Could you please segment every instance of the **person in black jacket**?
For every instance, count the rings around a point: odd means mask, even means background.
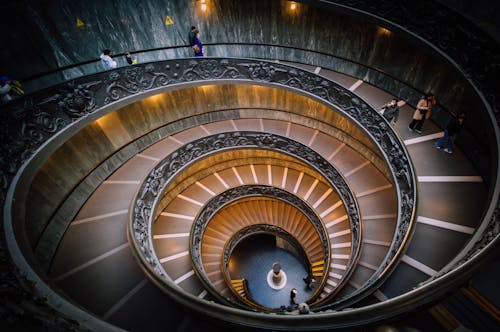
[[[383,111],[383,115],[387,120],[390,124],[394,124],[397,122],[399,115],[399,111],[398,100],[397,98],[393,98],[390,102],[384,105],[381,110]]]
[[[435,147],[438,149],[444,148],[444,152],[451,154],[453,153],[453,146],[454,142],[462,127],[465,119],[465,113],[461,112],[457,117],[453,112],[451,118],[448,123],[444,132],[444,136],[435,143]]]

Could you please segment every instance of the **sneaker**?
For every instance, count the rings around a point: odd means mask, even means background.
[[[454,152],[451,150],[446,148],[445,150],[444,148],[444,152],[449,153],[447,154],[451,154]]]
[[[408,130],[411,132],[413,132],[413,129],[409,127],[408,126]]]
[[[440,148],[441,150],[441,146],[435,145],[435,148],[439,150]]]
[[[418,134],[422,134],[422,131],[420,130],[415,129],[415,130]]]

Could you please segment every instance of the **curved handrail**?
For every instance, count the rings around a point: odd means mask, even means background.
[[[323,246],[323,259],[329,266],[331,249],[330,243],[324,223],[321,220],[307,204],[297,197],[285,190],[269,186],[259,185],[250,185],[248,186],[242,186],[230,189],[211,199],[198,214],[193,224],[190,234],[190,254],[195,271],[207,288],[213,290],[210,281],[206,278],[201,255],[201,245],[204,232],[210,221],[216,214],[226,206],[244,198],[255,197],[270,197],[282,201],[295,207],[304,214],[309,221],[314,227]],[[225,249],[222,258],[222,266],[225,267],[229,264],[230,255],[230,251]],[[347,275],[354,265],[358,250],[352,250],[352,254],[346,274]],[[358,249],[360,238],[356,238],[355,235],[361,233],[358,231],[353,231],[353,243],[357,242]],[[323,287],[327,279],[327,275],[323,275],[319,288]],[[306,260],[310,262],[309,255],[305,249]],[[225,244],[232,248],[231,241]],[[314,293],[312,298],[318,295]]]
[[[4,124],[9,123],[8,128],[1,132],[3,155],[9,155],[11,159],[0,161],[4,189],[11,184],[7,204],[11,204],[17,181],[12,182],[13,176],[10,170],[20,170],[18,174],[22,173],[32,159],[38,158],[38,152],[53,144],[51,138],[60,134],[67,127],[78,127],[96,118],[99,110],[116,108],[136,98],[159,91],[163,91],[180,84],[184,86],[199,84],[205,81],[226,83],[233,80],[288,88],[308,95],[342,111],[355,122],[359,124],[378,145],[387,158],[395,176],[396,182],[409,199],[401,203],[399,209],[413,213],[415,180],[411,165],[403,145],[381,116],[367,104],[351,92],[324,78],[309,72],[281,64],[247,59],[226,59],[206,58],[167,61],[117,69],[113,71],[85,77],[49,90],[28,96],[5,107],[1,115]],[[388,259],[397,260],[400,253],[392,249]],[[398,220],[398,226],[409,230],[409,223],[402,223]],[[19,246],[12,237],[8,245]],[[175,295],[179,301],[184,302],[181,295]],[[10,215],[7,215],[6,222],[10,222]]]
[[[231,257],[233,251],[239,243],[251,236],[257,234],[272,234],[286,239],[301,255],[306,263],[310,265],[304,248],[292,235],[280,227],[266,224],[253,224],[242,229],[232,236],[230,240],[225,243],[223,251],[224,253],[223,258],[221,263],[222,271],[225,281],[235,296],[239,299],[243,298],[232,286],[232,278],[229,272],[228,265],[229,267],[229,260],[224,257]],[[266,307],[258,303],[255,299],[251,298],[251,300],[244,301],[245,304],[253,306],[259,310],[269,312],[276,312],[280,309]],[[244,283],[247,284],[248,280],[244,278]],[[245,293],[250,294],[247,288]]]

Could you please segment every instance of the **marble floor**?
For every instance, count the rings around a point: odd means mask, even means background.
[[[314,291],[307,288],[303,280],[307,273],[306,265],[298,258],[288,251],[275,246],[274,236],[261,234],[246,239],[237,246],[233,252],[230,264],[231,268],[230,272],[233,279],[244,278],[248,280],[248,287],[253,299],[262,305],[272,308],[277,308],[291,305],[290,296],[290,292],[294,287],[298,291],[296,302],[300,303],[305,301],[312,295]],[[279,262],[286,275],[287,280],[285,286],[280,289],[274,289],[269,286],[267,280],[267,274],[272,268],[273,262]]]

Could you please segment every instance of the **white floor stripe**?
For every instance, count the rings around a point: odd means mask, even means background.
[[[170,136],[167,138],[179,144],[180,145],[184,145],[184,143],[176,138],[172,136]]]
[[[153,239],[159,239],[174,238],[189,237],[189,233],[171,233],[167,234],[158,234],[153,236]]]
[[[329,235],[329,238],[334,238],[349,234],[350,234],[350,229],[349,229],[342,231],[333,233]]]
[[[440,132],[434,134],[423,136],[406,140],[404,142],[406,146],[410,145],[428,141],[431,140],[437,139],[444,136],[444,132]]]
[[[319,182],[318,178],[317,180],[316,178],[311,185],[309,189],[305,195],[304,198],[304,200],[308,200],[310,196],[316,187]]]
[[[389,219],[396,218],[397,216],[397,214],[384,214],[382,215],[375,215],[365,216],[364,215],[363,220],[372,220],[385,219]]]
[[[255,183],[259,183],[258,178],[256,173],[255,168],[253,164],[250,164],[250,167],[254,182]]]
[[[295,194],[296,194],[299,188],[304,175],[304,172],[302,172],[300,173],[295,186],[293,192]]]
[[[181,199],[189,202],[199,206],[203,206],[203,203],[200,202],[196,200],[189,197],[185,196],[181,194],[180,193],[177,197]]]
[[[104,181],[103,184],[139,184],[140,182],[141,181],[133,180],[128,181],[110,180],[106,180],[108,181]]]
[[[418,176],[418,181],[421,182],[481,182],[483,181],[482,177],[478,176]]]
[[[337,285],[337,283],[330,279],[328,279],[327,282],[327,284],[332,285],[330,286],[336,287]]]
[[[107,319],[110,317],[117,311],[135,294],[146,285],[148,279],[144,279],[138,284],[123,297],[114,305],[103,315],[103,319]]]
[[[205,296],[209,293],[205,290],[203,290],[198,296],[198,298],[205,298]]]
[[[207,187],[198,181],[196,181],[195,184],[197,185],[208,193],[212,196],[215,196],[215,193]]]
[[[348,266],[339,264],[331,263],[330,267],[335,269],[346,270],[347,267]]]
[[[363,82],[362,80],[360,80],[356,81],[353,85],[352,84],[349,88],[350,91],[353,91],[357,89]]]
[[[327,274],[331,277],[339,280],[342,279],[342,275],[337,274],[332,272],[331,272]]]
[[[285,167],[283,171],[282,183],[281,187],[284,188],[286,187],[287,176],[288,172],[288,167]]]
[[[193,216],[189,216],[185,215],[177,214],[167,212],[163,212],[159,214],[162,216],[171,217],[181,219],[193,221],[195,217]]]
[[[379,290],[378,290],[373,293],[373,294],[378,300],[382,302],[388,300],[388,297],[383,293]]]
[[[319,132],[318,130],[315,130],[314,133],[309,141],[307,145],[308,147],[312,147],[311,146],[316,138]]]
[[[335,243],[331,245],[331,248],[334,249],[343,248],[347,248],[351,247],[351,242],[345,242],[343,243]]]
[[[271,166],[269,163],[267,166],[268,179],[268,183],[270,186],[273,185],[272,176],[272,171]]]
[[[86,218],[81,219],[71,222],[70,226],[72,226],[88,222],[96,221],[110,217],[119,215],[123,215],[128,213],[128,209],[123,209],[125,210],[121,210],[109,213],[96,216],[92,217]]]
[[[349,218],[348,217],[347,215],[344,215],[331,221],[326,224],[325,223],[325,228],[329,228],[335,225],[345,221]]]
[[[174,279],[174,283],[178,285],[179,284],[183,281],[194,275],[194,270],[192,270],[187,273],[181,276],[175,280]]]
[[[231,118],[230,122],[232,126],[235,131],[238,131],[238,129],[236,125],[234,120],[232,119]]]
[[[333,189],[329,188],[313,205],[313,208],[317,208],[328,196],[332,193]]]
[[[244,183],[240,175],[239,174],[239,173],[235,167],[232,167],[232,170],[237,179],[239,183],[239,184],[243,185]]]
[[[420,262],[406,255],[405,255],[400,259],[404,262],[422,272],[432,277],[433,276],[437,274],[437,271],[436,271]]]
[[[214,287],[215,286],[222,283],[223,281],[224,283],[224,279],[220,279],[214,282],[213,283]]]
[[[381,246],[388,247],[390,246],[390,242],[382,241],[373,240],[367,239],[363,239],[362,243],[377,245]]]
[[[345,146],[345,143],[342,143],[341,145],[337,147],[327,159],[327,160],[331,161],[334,156],[339,153],[341,149]]]
[[[444,221],[428,218],[426,217],[419,216],[417,218],[417,222],[430,225],[441,228],[455,231],[467,234],[473,234],[475,229],[474,228],[456,224]]]
[[[210,131],[203,125],[198,126],[208,135],[211,135]]]
[[[350,256],[349,255],[339,254],[332,254],[331,257],[333,259],[342,259],[349,260],[350,258]]]
[[[165,257],[160,259],[160,263],[164,263],[179,258],[186,256],[189,254],[189,251],[185,251],[169,256]]]
[[[70,270],[55,278],[54,281],[57,282],[86,268],[89,266],[94,264],[120,251],[129,246],[128,242],[126,243],[121,245],[105,253],[90,260],[85,263],[78,266]]]
[[[357,172],[363,168],[370,164],[370,161],[366,161],[357,167],[348,172],[343,175],[346,177],[348,177]]]
[[[285,132],[285,137],[289,137],[290,132],[291,128],[291,122],[288,122],[287,125],[286,134]]]
[[[358,264],[362,266],[372,270],[375,271],[379,268],[378,267],[374,265],[361,261],[358,261]]]
[[[322,68],[320,67],[316,67],[314,71],[315,74],[319,74],[319,72],[320,72]]]
[[[387,185],[382,186],[374,188],[375,189],[368,190],[364,192],[362,192],[356,195],[357,198],[359,198],[373,194],[390,188],[393,186],[391,184],[387,184]]]
[[[341,206],[343,204],[341,200],[340,200],[320,214],[320,217],[323,218],[333,211],[334,210]]]
[[[146,159],[154,161],[158,161],[162,159],[158,158],[142,154],[137,154],[134,156],[139,157],[145,159]]]
[[[223,186],[227,189],[229,188],[229,186],[220,175],[216,172],[213,173],[214,175]]]

